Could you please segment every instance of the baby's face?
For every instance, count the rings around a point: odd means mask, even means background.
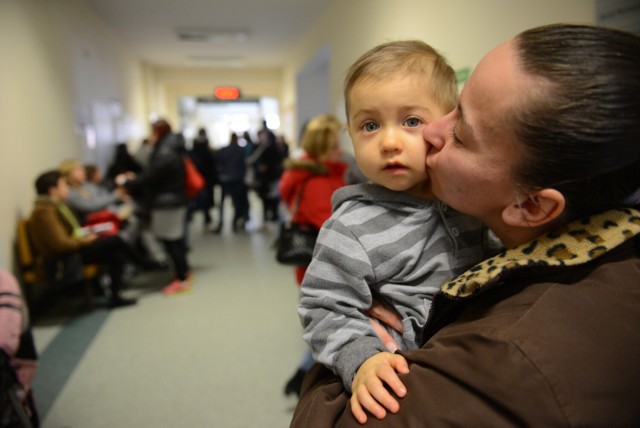
[[[348,130],[354,146],[355,157],[360,168],[371,181],[392,190],[404,192],[430,200],[432,196],[425,166],[426,146],[423,135],[424,125],[448,113],[433,98],[430,84],[424,76],[399,72],[381,80],[366,78],[356,83],[349,94]]]

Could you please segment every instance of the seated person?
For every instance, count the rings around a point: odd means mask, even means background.
[[[108,186],[105,180],[102,172],[96,164],[85,164],[84,166],[86,178],[86,183],[91,184],[103,187],[108,190]]]
[[[112,212],[121,221],[129,218],[132,212],[131,204],[127,203],[128,196],[121,189],[117,189],[112,192],[105,187],[91,182],[88,182],[84,165],[76,159],[70,159],[63,161],[58,168],[66,180],[69,187],[69,192],[66,203],[74,212],[83,223],[89,214],[105,210]]]
[[[69,192],[67,184],[61,173],[55,169],[41,174],[35,181],[37,196],[32,213],[28,221],[28,230],[35,251],[42,256],[46,264],[65,254],[78,251],[84,263],[95,263],[108,265],[108,273],[110,277],[110,307],[117,307],[135,304],[136,300],[123,298],[121,294],[123,269],[127,261],[139,262],[138,256],[130,249],[118,235],[100,237],[83,229],[75,216],[65,203]]]

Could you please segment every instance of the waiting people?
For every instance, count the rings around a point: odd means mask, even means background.
[[[54,267],[59,266],[69,260],[68,256],[77,252],[81,257],[82,263],[95,263],[106,265],[110,280],[110,293],[108,306],[112,308],[131,305],[136,303],[135,299],[124,298],[121,294],[123,283],[122,277],[125,264],[129,261],[136,262],[136,257],[122,239],[117,235],[102,237],[90,232],[83,230],[77,218],[65,203],[69,193],[69,189],[65,179],[57,169],[40,174],[35,182],[37,197],[32,212],[27,222],[29,235],[36,253],[43,257],[45,267],[50,266]]]

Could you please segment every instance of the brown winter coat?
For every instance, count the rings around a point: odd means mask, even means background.
[[[405,353],[410,365],[410,373],[401,377],[408,390],[406,397],[400,400],[400,412],[379,421],[370,415],[366,427],[413,427],[471,426],[478,427],[637,426],[640,419],[640,248],[640,212],[628,210],[610,212],[568,226],[563,234],[550,234],[531,243],[489,259],[443,287],[436,299],[426,329],[427,340],[421,349]],[[294,415],[291,427],[360,427],[351,412],[340,380],[317,365],[306,377],[301,398]]]
[[[50,201],[45,198],[38,198],[28,221],[28,225],[29,237],[37,254],[41,255],[45,260],[57,255],[78,250],[84,245],[82,241],[72,236],[72,227],[59,212],[54,202]]]

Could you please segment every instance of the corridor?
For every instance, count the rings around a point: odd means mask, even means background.
[[[296,400],[283,394],[284,383],[296,368],[304,347],[296,311],[297,291],[292,269],[276,264],[271,246],[276,230],[234,234],[228,229],[220,235],[203,232],[202,218],[197,215],[190,226],[190,258],[195,274],[193,291],[182,295],[164,296],[159,291],[169,280],[170,272],[146,272],[135,277],[126,295],[140,298],[137,305],[112,311],[99,307],[92,312],[69,317],[70,308],[52,310],[35,320],[34,333],[41,360],[34,389],[44,428],[171,427],[278,428],[288,426]],[[71,306],[81,304],[79,300],[68,302]],[[252,206],[259,208],[259,202],[252,200]],[[259,213],[252,212],[252,218],[259,218]]]

